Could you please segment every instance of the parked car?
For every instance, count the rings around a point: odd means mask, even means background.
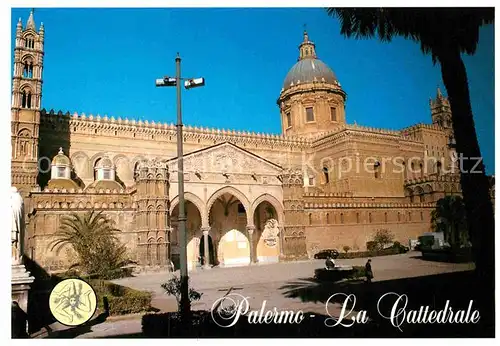
[[[325,259],[329,256],[335,259],[339,256],[339,252],[337,250],[333,249],[324,249],[326,250],[322,250],[315,254],[314,257],[316,259]]]

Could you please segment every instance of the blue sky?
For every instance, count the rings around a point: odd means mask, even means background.
[[[264,133],[280,133],[279,109],[276,104],[286,74],[296,61],[304,23],[316,46],[317,56],[333,69],[348,96],[346,114],[349,123],[382,128],[398,129],[420,122],[430,122],[429,97],[435,97],[437,84],[443,86],[439,66],[433,66],[431,57],[422,55],[418,44],[399,38],[387,44],[372,40],[345,39],[340,34],[338,20],[330,17],[321,8],[237,9],[41,9],[34,11],[37,29],[42,21],[45,27],[44,81],[42,106],[47,109],[129,118],[167,122],[176,122],[175,88],[155,88],[154,80],[168,74],[175,74],[175,52],[181,53],[183,77],[206,77],[206,87],[183,92],[183,118],[187,125],[245,130]],[[481,29],[479,46],[475,56],[464,56],[469,79],[476,128],[488,173],[494,173],[494,27],[490,25]],[[26,23],[30,9],[12,9],[12,38],[19,17]]]

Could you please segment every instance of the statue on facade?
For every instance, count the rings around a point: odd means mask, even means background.
[[[18,265],[22,264],[24,249],[23,248],[25,223],[24,216],[24,204],[23,199],[16,187],[11,187],[11,205],[12,217],[11,236],[12,258],[12,265]]]

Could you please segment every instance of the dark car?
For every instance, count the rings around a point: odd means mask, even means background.
[[[339,256],[339,252],[337,250],[333,249],[324,249],[326,250],[322,250],[315,254],[314,257],[316,259],[325,259],[329,256],[335,259]]]

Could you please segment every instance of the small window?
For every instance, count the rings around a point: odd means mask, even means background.
[[[412,221],[412,216],[410,211],[408,214],[408,220],[411,221]]]
[[[287,127],[291,127],[292,125],[291,119],[291,115],[290,112],[287,112],[286,115]]]
[[[356,213],[356,222],[359,223],[360,223],[359,214],[360,213]]]
[[[344,222],[344,215],[342,212],[340,215],[340,221],[342,225]]]
[[[65,167],[57,167],[57,177],[60,178],[65,178],[65,171],[66,171]]]
[[[398,213],[398,222],[402,221],[401,220],[401,215],[399,211]]]
[[[330,214],[328,213],[326,213],[326,221],[328,225],[330,222]]]
[[[330,109],[331,115],[331,121],[337,121],[336,107],[335,109],[335,107],[331,107]]]
[[[306,110],[306,121],[309,122],[313,122],[314,120],[314,112],[312,107],[307,107]]]
[[[111,178],[111,173],[109,169],[103,169],[103,179],[106,180],[110,180]]]
[[[384,213],[384,218],[386,224],[388,221],[388,216],[387,212]]]
[[[372,215],[370,212],[368,216],[369,216],[369,223],[372,223]]]
[[[424,219],[423,212],[420,212],[420,217],[422,222]]]
[[[313,186],[314,184],[314,178],[313,177],[309,177],[309,182],[308,180],[309,186]]]
[[[323,172],[325,179],[325,183],[328,184],[329,182],[329,172],[327,167],[323,167]]]
[[[310,212],[308,216],[309,220],[309,225],[312,225],[312,215]]]

